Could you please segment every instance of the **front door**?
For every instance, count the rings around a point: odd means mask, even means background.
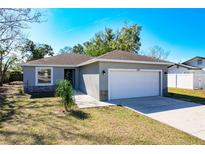
[[[64,78],[65,80],[69,80],[71,84],[73,87],[74,89],[75,87],[75,69],[64,69]]]

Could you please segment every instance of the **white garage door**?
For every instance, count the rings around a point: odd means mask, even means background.
[[[159,78],[160,72],[158,71],[147,71],[127,70],[119,70],[115,69],[117,70],[110,70],[109,73],[109,99],[113,99],[130,98],[138,97],[155,96],[159,96],[160,94],[160,76]]]

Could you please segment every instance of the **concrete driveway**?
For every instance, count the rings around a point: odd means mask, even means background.
[[[112,102],[111,103],[125,106],[130,108],[134,110],[151,118],[159,121],[181,130],[192,135],[200,138],[204,140],[205,140],[205,105],[202,105],[194,103],[179,100],[163,97],[147,97],[145,98],[123,99],[110,101]]]

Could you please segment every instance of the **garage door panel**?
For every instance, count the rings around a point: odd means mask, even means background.
[[[110,71],[110,78],[109,76],[110,84],[110,99],[130,98],[138,97],[153,96],[158,96],[160,88],[159,87],[159,72],[137,71],[129,71],[123,70],[125,71],[119,70],[112,70],[114,71]]]

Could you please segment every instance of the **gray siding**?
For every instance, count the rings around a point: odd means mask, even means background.
[[[78,80],[79,76],[78,78],[78,68],[74,68],[60,67],[53,67],[53,82],[55,85],[58,81],[59,80],[65,79],[64,78],[64,69],[75,69],[75,87],[73,88],[78,89],[78,82],[79,84]]]
[[[107,100],[108,98],[108,69],[111,68],[132,69],[155,69],[162,70],[163,72],[163,93],[166,94],[167,92],[167,75],[164,73],[168,71],[168,69],[166,65],[141,64],[122,63],[104,62],[98,62],[94,63],[79,67],[80,68],[75,68],[76,72],[75,77],[75,89],[81,90],[83,92],[99,100]],[[40,90],[44,87],[41,86],[37,87],[35,85],[35,67],[23,67],[24,74],[23,78],[25,87],[33,87],[38,90],[39,88]],[[53,82],[55,85],[58,80],[64,79],[64,67],[53,67]],[[106,71],[105,75],[101,74],[104,69]],[[53,88],[48,88],[46,89],[50,90]]]
[[[163,72],[163,94],[166,95],[167,91],[167,75],[164,73],[168,71],[167,65],[162,65],[144,64],[140,64],[122,63],[104,62],[100,62],[99,67],[99,71],[102,72],[104,69],[106,73],[104,76],[102,73],[100,73],[100,100],[107,100],[108,98],[108,69],[110,68],[127,69],[153,69],[162,70]]]
[[[33,91],[31,90],[35,88],[35,91],[38,91],[38,88],[40,92],[42,90],[44,86],[35,86],[35,67],[23,67],[23,77],[24,87],[28,89],[27,91]],[[78,89],[78,82],[79,84],[78,80],[79,76],[78,78],[78,68],[57,67],[53,67],[53,81],[54,87],[59,79],[60,80],[64,79],[64,69],[75,69],[75,87],[73,88]],[[51,90],[51,89],[54,90],[51,88],[47,88],[50,86],[45,86],[46,89]],[[50,87],[52,87],[51,85]]]
[[[97,99],[99,99],[99,63],[93,63],[91,64],[79,67],[79,90],[80,90],[85,93]]]
[[[188,65],[193,66],[201,68],[205,68],[205,59],[197,58],[194,59],[185,63]],[[198,61],[197,63],[198,60],[202,60],[202,64],[198,65]]]
[[[24,86],[35,86],[35,67],[23,67],[23,78]]]

